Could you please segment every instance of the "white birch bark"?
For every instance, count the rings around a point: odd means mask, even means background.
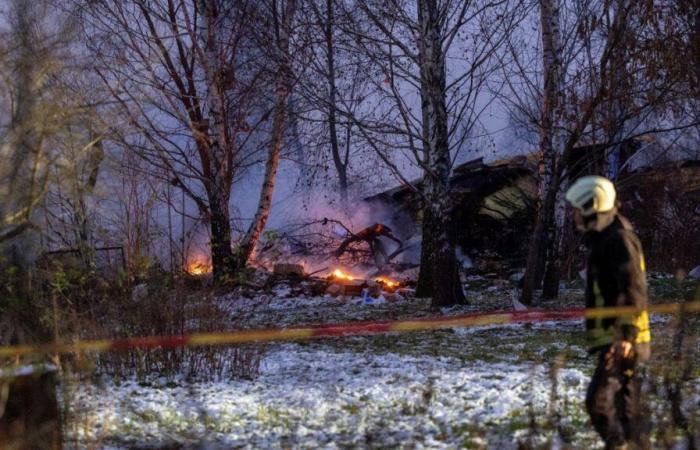
[[[439,0],[418,0],[420,36],[419,41],[419,57],[421,94],[423,118],[428,122],[424,127],[428,141],[428,154],[427,158],[429,170],[424,177],[426,200],[426,219],[423,226],[423,239],[427,240],[422,246],[422,252],[430,252],[430,267],[421,267],[422,271],[429,270],[431,275],[432,305],[436,307],[447,306],[464,302],[456,261],[455,248],[450,234],[452,209],[452,201],[449,188],[450,166],[451,159],[449,150],[446,95],[446,56],[443,48],[439,17],[441,10]]]
[[[532,304],[533,290],[541,285],[547,258],[554,258],[553,251],[556,247],[556,191],[552,184],[558,161],[558,153],[556,136],[558,111],[561,103],[560,93],[561,87],[561,60],[559,6],[558,0],[540,0],[540,12],[542,40],[542,56],[544,80],[541,115],[539,127],[540,162],[539,200],[538,210],[532,242],[528,251],[521,301],[525,304]]]
[[[221,53],[217,39],[220,33],[219,27],[218,5],[216,0],[199,0],[199,33],[204,57],[203,66],[205,75],[208,121],[204,143],[208,148],[209,159],[201,162],[208,164],[210,175],[204,182],[210,205],[210,216],[212,259],[215,280],[225,277],[232,272],[231,234],[229,208],[232,176],[232,145],[228,131],[225,101],[225,93],[222,87],[221,75],[225,62],[221,60]]]
[[[241,243],[238,263],[239,267],[245,266],[252,254],[269,217],[275,185],[277,171],[284,139],[285,124],[287,100],[291,89],[292,78],[289,51],[290,31],[297,5],[295,0],[287,0],[284,10],[281,24],[278,33],[279,39],[276,45],[276,55],[278,63],[276,74],[276,89],[271,138],[266,165],[265,173],[256,213]]]

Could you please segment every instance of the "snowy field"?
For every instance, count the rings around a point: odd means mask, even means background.
[[[261,373],[254,381],[230,380],[215,382],[195,382],[178,379],[127,380],[118,384],[110,380],[67,389],[66,400],[74,417],[68,431],[70,447],[123,449],[336,448],[503,448],[600,448],[596,436],[590,430],[582,402],[593,365],[584,348],[580,322],[549,322],[535,325],[513,325],[333,339],[309,342],[270,344],[261,365]],[[268,317],[275,310],[292,322],[316,317],[320,323],[349,316],[350,320],[427,314],[427,309],[415,300],[365,305],[325,298],[301,299],[274,297],[250,317]],[[248,300],[236,302],[229,298],[225,306],[232,315],[249,307]],[[461,313],[474,308],[469,306],[447,313]]]
[[[514,442],[526,432],[529,405],[541,413],[549,402],[550,384],[547,367],[483,362],[468,364],[454,358],[343,352],[331,352],[288,344],[270,353],[265,359],[261,376],[254,382],[240,381],[195,384],[165,383],[143,386],[133,382],[101,389],[93,387],[80,392],[77,401],[90,411],[85,420],[95,425],[89,432],[92,441],[123,435],[133,442],[173,441],[193,445],[203,440],[210,441],[208,448],[343,448],[360,447],[453,448],[464,445],[476,448],[497,443],[504,448],[514,448]],[[559,375],[561,394],[575,405],[580,405],[586,384],[586,376],[579,369],[564,369]]]

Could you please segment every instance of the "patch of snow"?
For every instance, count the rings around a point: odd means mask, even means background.
[[[525,271],[518,271],[520,272],[516,272],[510,275],[509,280],[512,282],[516,283],[520,282],[523,278],[525,273],[523,272]]]
[[[390,354],[331,352],[320,349],[307,349],[297,344],[285,344],[265,357],[261,375],[256,381],[234,381],[215,383],[185,384],[169,387],[154,385],[144,386],[132,381],[118,385],[109,382],[104,389],[83,386],[76,394],[73,403],[92,423],[101,424],[74,436],[83,441],[117,438],[127,428],[130,442],[200,442],[205,436],[214,448],[276,448],[287,446],[298,448],[336,448],[340,446],[364,447],[370,441],[382,447],[399,445],[410,441],[415,448],[452,448],[461,445],[466,436],[449,430],[483,426],[485,430],[526,412],[530,405],[540,412],[546,408],[550,394],[549,369],[542,365],[527,366],[501,363],[468,362],[446,357],[435,358]],[[565,369],[558,372],[560,393],[575,403],[583,401],[587,378],[579,369]]]
[[[7,367],[0,369],[0,378],[12,378],[52,372],[57,372],[57,367],[53,364],[26,364],[21,366],[11,367]]]
[[[517,311],[522,311],[527,310],[527,307],[519,301],[519,290],[516,288],[511,290],[511,298],[513,306],[513,308]]]
[[[700,266],[697,266],[688,273],[688,277],[695,279],[700,279]]]
[[[473,262],[471,258],[466,254],[460,246],[457,246],[455,252],[456,250],[456,257],[461,266],[463,270],[469,269],[474,267]]]

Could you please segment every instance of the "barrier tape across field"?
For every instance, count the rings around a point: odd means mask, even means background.
[[[22,356],[47,353],[56,354],[115,351],[139,348],[143,349],[160,348],[190,347],[206,345],[223,345],[270,341],[287,341],[331,337],[365,335],[393,332],[405,332],[430,330],[446,328],[469,327],[515,323],[574,320],[584,318],[611,318],[636,314],[640,311],[634,307],[615,307],[590,309],[580,308],[552,310],[494,311],[451,316],[431,317],[405,320],[385,321],[352,322],[336,324],[278,328],[240,330],[218,333],[201,333],[177,336],[158,336],[108,340],[90,340],[68,343],[54,343],[34,346],[26,345],[0,347],[0,357]],[[700,312],[700,301],[682,304],[665,304],[653,305],[648,308],[648,313],[665,314],[691,313]]]

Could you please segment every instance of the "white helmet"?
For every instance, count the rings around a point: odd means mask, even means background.
[[[609,211],[615,208],[616,195],[616,191],[612,182],[606,178],[599,176],[585,176],[575,181],[573,185],[569,188],[565,196],[566,200],[574,207],[580,210],[584,217],[591,216],[597,213]]]

